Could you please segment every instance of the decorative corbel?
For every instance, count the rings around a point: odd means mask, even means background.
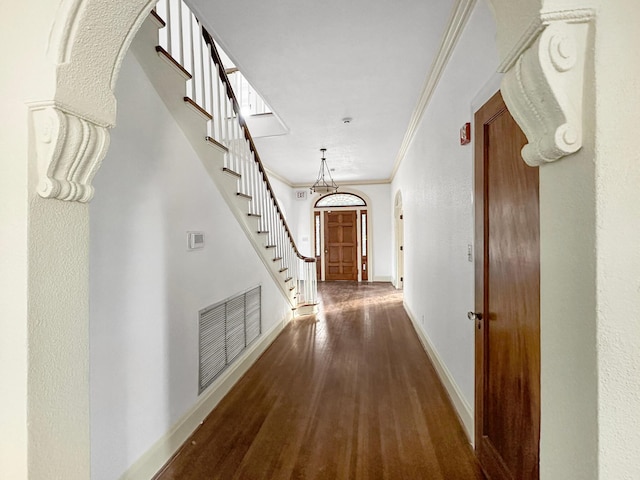
[[[114,126],[116,119],[116,98],[114,92],[120,66],[134,37],[158,0],[59,0],[57,13],[52,23],[47,50],[48,64],[41,66],[52,70],[51,81],[50,89],[52,96],[29,105],[32,138],[30,143],[35,146],[39,179],[37,191],[41,197],[89,203],[95,191],[91,183],[107,151],[109,142],[109,129]]]
[[[583,146],[583,94],[589,23],[594,17],[592,10],[575,10],[541,14],[536,27],[528,30],[529,39],[523,38],[520,43],[523,47],[511,58],[503,62],[504,77],[502,83],[502,94],[511,113],[526,135],[529,142],[522,150],[522,156],[526,163],[532,166],[554,161],[578,151]]]
[[[94,189],[91,183],[108,149],[109,139],[108,128],[94,123],[53,104],[31,106],[31,117],[36,144],[39,178],[37,193],[44,198],[53,198],[68,201],[89,202],[93,196]]]

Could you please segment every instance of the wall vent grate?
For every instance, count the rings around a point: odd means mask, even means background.
[[[262,334],[261,316],[261,285],[243,293],[208,307],[199,312],[199,395],[242,353],[242,352]]]

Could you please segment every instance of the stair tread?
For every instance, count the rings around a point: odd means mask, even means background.
[[[276,245],[266,245],[265,248],[270,249],[272,248],[276,248]]]
[[[288,271],[288,267],[285,267],[281,269],[280,268],[279,272],[282,273],[286,271],[287,269]]]
[[[196,110],[196,111],[209,120],[212,120],[213,118],[212,114],[211,114],[202,107],[196,103],[197,102],[187,96],[184,96],[183,99],[185,103]]]
[[[251,213],[246,214],[250,217],[261,217],[261,215],[259,214]]]
[[[151,10],[150,15],[151,15],[161,24],[161,28],[166,26],[166,22],[160,16],[155,9]]]
[[[228,147],[227,147],[213,138],[209,136],[206,136],[205,139],[207,142],[220,148],[226,151],[227,152],[229,151]]]
[[[285,282],[285,283],[290,281],[294,278],[293,277],[289,277],[284,280]]]
[[[191,73],[186,70],[176,59],[174,59],[172,55],[161,46],[157,45],[155,48],[156,52],[167,60],[175,67],[186,77],[189,79],[193,79]]]
[[[252,199],[252,196],[239,192],[237,192],[236,195],[250,200]]]
[[[275,262],[283,259],[281,258],[283,257],[276,257],[272,260]]]
[[[223,172],[234,176],[238,178],[241,178],[241,174],[238,173],[226,167],[223,167]]]
[[[257,231],[257,234],[267,234],[270,232],[268,231]]]

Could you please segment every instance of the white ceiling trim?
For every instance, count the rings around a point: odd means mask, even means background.
[[[452,11],[450,18],[437,55],[426,78],[419,100],[413,113],[398,153],[395,160],[394,165],[389,181],[393,180],[414,138],[416,132],[424,113],[437,86],[452,53],[474,7],[477,0],[458,0]]]
[[[350,186],[375,185],[386,185],[391,183],[390,178],[385,180],[360,180],[362,181],[355,180],[349,181],[342,183],[338,183],[338,190],[343,187],[347,188]],[[305,188],[310,188],[311,184],[293,184],[292,187],[296,189]]]
[[[270,177],[274,178],[278,180],[286,185],[291,188],[294,188],[294,184],[289,181],[289,180],[263,165],[264,170],[268,177]]]
[[[278,180],[289,187],[295,189],[307,189],[311,187],[311,183],[293,183],[284,177],[265,167],[263,167],[268,176],[274,178]],[[349,181],[345,183],[339,183],[337,187],[343,187],[363,185],[385,185],[391,183],[391,179],[384,180],[371,180],[353,181]]]

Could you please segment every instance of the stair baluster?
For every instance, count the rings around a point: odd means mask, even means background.
[[[317,304],[315,258],[303,256],[298,250],[277,200],[246,123],[241,113],[240,106],[211,36],[182,0],[160,0],[156,8],[155,16],[162,19],[165,24],[159,31],[160,46],[171,56],[170,60],[192,75],[187,81],[185,94],[193,103],[190,107],[198,111],[201,117],[207,120],[206,135],[212,145],[219,144],[227,148],[223,168],[237,174],[235,196],[239,201],[246,201],[245,215],[250,217],[256,243],[265,241],[263,251],[259,253],[272,261],[264,262],[277,273],[285,284],[282,289],[295,307]]]

